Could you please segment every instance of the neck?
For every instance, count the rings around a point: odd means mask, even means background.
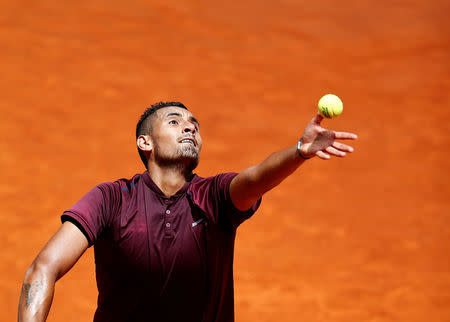
[[[149,175],[153,181],[168,198],[173,195],[180,190],[183,186],[192,176],[192,171],[187,171],[184,167],[180,166],[165,166],[163,167],[153,162],[148,162],[148,169]]]

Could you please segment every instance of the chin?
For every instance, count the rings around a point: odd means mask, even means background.
[[[197,166],[199,162],[199,151],[193,147],[187,147],[183,149],[178,149],[174,154],[170,155],[165,155],[160,153],[159,149],[154,149],[155,155],[155,159],[157,163],[163,166],[167,166],[179,168],[180,167],[184,167],[187,172],[192,172]]]
[[[185,147],[185,148],[178,151],[179,156],[182,158],[188,158],[197,159],[197,163],[198,162],[199,156],[199,152],[196,148],[192,147],[188,146],[190,147]]]

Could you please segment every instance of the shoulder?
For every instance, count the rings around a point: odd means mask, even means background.
[[[107,182],[103,182],[97,185],[98,188],[106,190],[129,191],[141,181],[142,174],[135,174],[132,178],[128,179],[129,178],[121,178],[114,181]]]
[[[138,185],[141,180],[142,174],[135,174],[131,179],[124,178],[118,179],[114,181],[103,182],[98,184],[94,189],[99,190],[102,194],[105,199],[119,200],[124,197],[128,197],[135,194]]]
[[[227,172],[229,173],[221,173],[214,176],[205,177],[201,177],[197,175],[196,174],[192,180],[191,186],[193,187],[202,186],[214,183],[220,183],[230,181],[239,173],[231,172]]]
[[[204,192],[209,189],[219,189],[228,188],[231,181],[238,173],[230,172],[228,173],[223,173],[208,177],[202,177],[195,175],[193,179],[189,188],[189,192],[192,194]]]
[[[105,185],[113,189],[123,191],[121,192],[126,192],[131,193],[137,186],[142,180],[142,178],[143,174],[135,174],[132,178],[128,179],[124,178],[119,179],[113,182],[106,182],[101,184],[101,185]]]
[[[229,193],[229,187],[231,180],[238,174],[234,173],[222,173],[217,175],[204,178],[197,176],[194,177],[188,190],[188,194],[194,203],[201,208],[205,210],[209,208],[215,208],[221,204],[228,199]]]

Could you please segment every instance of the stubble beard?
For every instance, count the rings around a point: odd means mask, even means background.
[[[183,144],[177,147],[176,151],[170,155],[164,155],[161,153],[161,149],[159,145],[155,143],[153,150],[155,160],[158,165],[165,167],[172,167],[177,169],[181,169],[187,173],[191,173],[197,166],[199,162],[199,152],[190,144]]]

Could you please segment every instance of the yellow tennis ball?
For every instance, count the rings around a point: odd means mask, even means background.
[[[339,97],[333,94],[326,94],[319,100],[318,105],[318,109],[321,115],[327,118],[332,118],[341,114],[343,110],[343,104]]]

